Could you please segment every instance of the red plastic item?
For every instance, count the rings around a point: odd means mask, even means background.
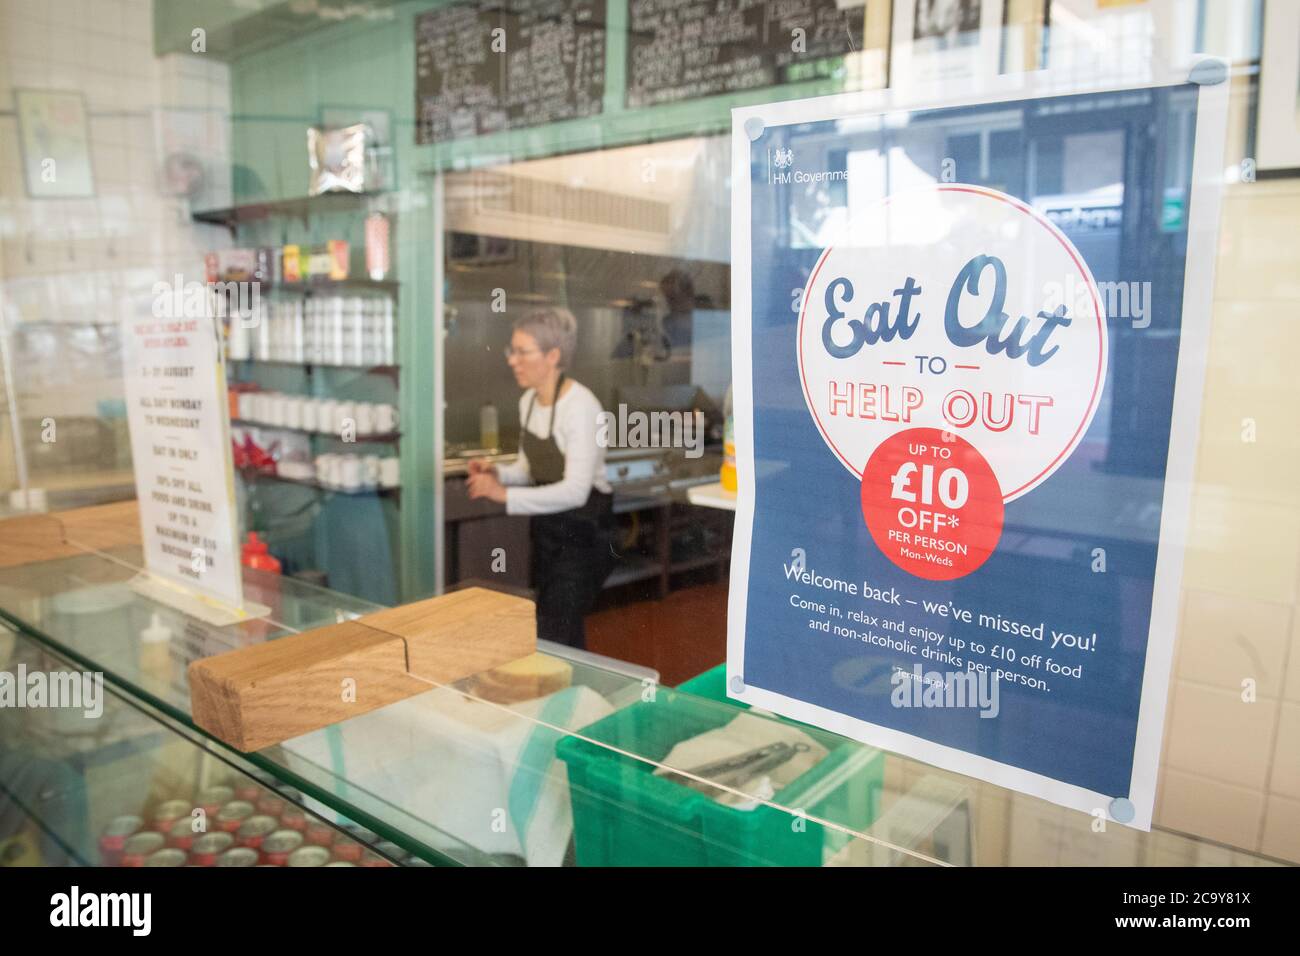
[[[250,532],[246,541],[242,546],[241,563],[248,567],[277,574],[281,573],[282,566],[280,561],[270,554],[267,544],[261,540],[256,532]]]
[[[274,475],[277,470],[275,457],[279,450],[279,441],[272,442],[268,449],[264,449],[255,443],[251,435],[246,433],[242,442],[236,441],[232,436],[232,451],[234,468],[243,471],[249,470]]]

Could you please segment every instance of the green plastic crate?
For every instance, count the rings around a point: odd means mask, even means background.
[[[678,689],[693,695],[747,709],[749,705],[728,698],[726,688],[726,664],[722,663],[678,685]]]
[[[825,848],[839,849],[849,837],[809,820],[796,830],[790,813],[764,806],[746,811],[724,806],[697,791],[654,775],[652,765],[576,737],[566,737],[557,745],[557,756],[568,765],[577,863],[584,866],[738,866],[771,865],[820,866]],[[859,830],[868,827],[878,813],[883,766],[882,753],[812,727],[805,731],[829,751],[823,761],[778,792],[781,803]],[[581,730],[583,737],[661,761],[677,743],[729,723],[741,710],[708,702],[688,693],[661,691],[653,702],[637,702]]]

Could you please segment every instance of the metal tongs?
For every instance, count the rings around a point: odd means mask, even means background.
[[[704,793],[711,793],[717,789],[709,784],[737,787],[742,783],[771,772],[787,762],[797,754],[811,749],[804,743],[779,742],[766,745],[729,757],[717,760],[679,772],[670,772],[663,774],[664,778]]]

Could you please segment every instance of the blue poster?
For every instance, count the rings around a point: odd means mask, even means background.
[[[1209,319],[1226,101],[1222,64],[1207,60],[1189,74],[1142,88],[1085,92],[1052,90],[1046,78],[1016,78],[975,103],[905,103],[892,91],[749,107],[733,113],[733,356],[740,486],[729,612],[728,687],[737,699],[927,762],[1139,828],[1150,828],[1173,644]]]

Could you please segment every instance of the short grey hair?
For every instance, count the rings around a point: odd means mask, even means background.
[[[512,329],[531,335],[544,353],[556,347],[561,351],[559,368],[569,368],[576,350],[577,324],[576,317],[567,309],[556,307],[548,307],[535,310],[515,321]]]

